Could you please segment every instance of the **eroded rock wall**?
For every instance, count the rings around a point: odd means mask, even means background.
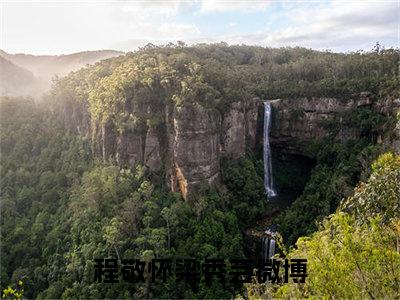
[[[335,141],[344,142],[351,140],[357,140],[361,134],[361,129],[357,127],[348,125],[345,120],[341,117],[342,113],[354,111],[361,108],[367,108],[379,114],[387,116],[393,116],[399,108],[400,103],[400,99],[384,99],[372,101],[368,93],[363,93],[356,96],[352,99],[318,98],[280,99],[270,101],[273,108],[273,118],[270,141],[275,150],[291,154],[298,154],[310,157],[315,156],[310,146],[313,141],[322,139],[330,134],[330,129],[326,124],[333,121],[338,129],[336,135],[332,137]],[[391,141],[384,141],[393,144],[393,149],[398,149],[398,139]],[[399,137],[400,132],[397,130]]]
[[[162,172],[172,191],[180,192],[184,198],[189,200],[203,184],[209,185],[218,184],[220,176],[220,157],[240,158],[248,149],[262,148],[263,102],[256,98],[233,103],[227,111],[221,112],[203,106],[197,103],[190,103],[176,107],[171,103],[155,107],[126,105],[126,111],[139,119],[136,125],[121,130],[111,123],[102,125],[90,119],[87,112],[64,108],[73,118],[69,124],[75,123],[77,132],[91,137],[93,153],[105,161],[114,161],[121,165],[133,166],[140,164],[153,171]],[[341,113],[363,107],[367,107],[383,115],[392,116],[400,110],[400,99],[391,99],[379,101],[372,101],[366,92],[354,99],[342,100],[331,98],[272,99],[273,116],[270,140],[273,150],[289,154],[301,155],[313,158],[316,154],[311,152],[310,144],[314,141],[326,137],[329,131],[323,124],[330,120],[339,123],[340,130],[334,138],[342,142],[358,138],[360,132],[357,128],[346,126],[337,116]],[[400,152],[400,121],[390,139],[383,137],[381,142]]]
[[[238,158],[244,154],[247,148],[254,149],[257,144],[257,129],[261,116],[259,112],[259,108],[262,103],[257,97],[244,102],[234,102],[229,109],[223,116],[221,135],[221,150],[222,154],[234,158]]]
[[[192,104],[175,108],[174,117],[174,126],[173,155],[175,174],[179,188],[184,198],[188,198],[192,188],[203,183],[210,184],[215,183],[218,179],[220,171],[219,156],[219,133],[220,115],[215,111],[205,108],[198,104]]]
[[[172,191],[180,192],[184,198],[190,200],[197,190],[203,185],[209,185],[218,184],[220,176],[220,160],[222,156],[237,158],[244,155],[247,147],[254,147],[256,143],[256,129],[259,117],[258,108],[260,101],[255,98],[244,103],[240,102],[233,103],[229,110],[223,113],[216,110],[204,107],[197,103],[190,103],[175,107],[172,103],[157,107],[145,106],[136,106],[127,102],[124,108],[127,116],[124,129],[119,128],[111,122],[101,123],[89,118],[87,112],[81,112],[82,119],[76,112],[71,115],[71,107],[64,108],[63,115],[70,124],[75,124],[75,131],[91,138],[93,154],[105,162],[114,162],[124,166],[134,167],[138,164],[146,166],[149,170],[164,173],[166,181]],[[134,125],[130,124],[129,118],[135,119]]]
[[[394,121],[394,125],[393,132],[389,132],[386,136],[379,137],[378,142],[385,144],[386,147],[399,155],[400,155],[400,98],[392,98],[388,97],[388,98],[380,100],[373,104],[373,109],[377,112],[388,117],[392,117]]]
[[[273,118],[270,138],[270,142],[276,150],[292,154],[298,154],[311,157],[315,154],[311,153],[310,145],[314,140],[318,140],[328,135],[329,132],[327,128],[323,126],[327,121],[332,120],[338,113],[353,109],[355,106],[353,101],[346,101],[333,98],[300,98],[298,99],[282,99],[272,100],[271,103],[273,110]],[[352,128],[347,128],[343,127],[340,131],[338,138],[344,141],[357,138],[358,132]]]

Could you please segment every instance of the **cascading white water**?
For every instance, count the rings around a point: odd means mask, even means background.
[[[263,147],[264,169],[264,183],[265,191],[268,197],[273,197],[277,195],[276,191],[274,190],[273,183],[272,166],[271,151],[269,141],[269,137],[271,121],[271,106],[269,102],[265,100],[264,105],[264,136]]]
[[[272,236],[265,236],[263,237],[262,238],[262,258],[264,261],[272,258],[275,254],[275,249],[276,243]]]

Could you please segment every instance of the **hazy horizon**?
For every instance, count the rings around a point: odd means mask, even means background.
[[[345,52],[361,50],[371,50],[377,42],[388,48],[399,46],[399,1],[352,1],[344,2],[339,0],[325,1],[239,1],[181,0],[163,1],[97,1],[93,0],[65,2],[60,0],[52,1],[6,1],[1,1],[1,35],[0,48],[10,54],[59,55],[98,50],[133,51],[147,43],[164,44],[180,40],[188,44],[209,43],[224,41],[230,44],[242,44],[272,47],[296,46],[320,50],[330,50],[334,52]]]
[[[41,53],[36,54],[25,52],[17,52],[13,53],[0,48],[0,51],[6,52],[7,54],[12,55],[24,55],[43,56],[66,56],[81,53],[88,52],[92,52],[110,51],[125,53],[128,51],[124,51],[112,49],[103,49],[85,50],[75,52],[51,54]]]
[[[80,53],[89,52],[94,52],[109,51],[120,52],[123,54],[139,50],[139,47],[142,47],[150,43],[159,46],[163,46],[170,42],[157,44],[153,42],[149,41],[150,42],[140,45],[136,48],[131,50],[105,49],[81,50],[74,52],[57,53],[53,54],[45,53],[40,53],[18,52],[10,52],[0,48],[0,51],[3,51],[10,55],[22,55],[43,56],[65,56],[72,55]],[[330,51],[333,53],[348,53],[360,50],[368,52],[368,51],[372,51],[378,41],[380,46],[386,49],[391,49],[389,48],[397,49],[400,47],[393,47],[395,46],[388,47],[377,40],[376,42],[372,43],[370,48],[366,49],[355,49],[343,51],[333,51],[329,49],[318,49],[307,47],[292,45],[294,46],[280,46],[285,47],[294,48],[299,47],[319,51]],[[225,41],[212,41],[204,43],[210,44],[223,42]],[[248,45],[244,43],[242,44],[228,44],[229,46],[242,45]],[[189,46],[194,46],[201,43],[190,44],[186,43],[188,47]],[[249,46],[255,46],[268,47],[270,46],[254,45]],[[170,41],[171,43],[175,43],[179,41]],[[279,47],[270,47],[273,48],[281,48]]]

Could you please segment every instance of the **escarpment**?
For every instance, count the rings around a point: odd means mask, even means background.
[[[293,154],[298,154],[310,157],[315,155],[312,151],[310,146],[313,141],[322,139],[328,136],[331,130],[327,125],[331,122],[335,122],[340,131],[333,138],[342,142],[357,139],[360,134],[358,128],[343,125],[343,120],[341,117],[337,118],[340,114],[350,111],[354,111],[360,106],[366,105],[366,103],[357,103],[353,100],[342,100],[334,98],[300,98],[298,99],[279,99],[271,101],[273,109],[273,121],[271,133],[271,142],[277,151]]]
[[[203,181],[212,184],[217,180],[219,173],[219,136],[218,138],[220,118],[219,114],[215,111],[207,109],[196,103],[175,108],[173,121],[174,129],[173,143],[172,147],[173,153],[173,169],[172,176],[177,184],[184,198],[187,198],[191,186],[195,186]]]
[[[63,119],[77,132],[90,138],[94,155],[105,162],[114,161],[121,165],[133,167],[140,164],[155,172],[163,172],[166,180],[172,191],[180,192],[185,199],[189,199],[192,193],[204,184],[209,185],[218,184],[220,175],[220,160],[222,156],[237,158],[244,154],[247,148],[254,148],[256,144],[256,129],[259,116],[258,107],[260,100],[256,98],[243,102],[233,103],[228,111],[224,115],[215,109],[205,107],[198,103],[189,103],[178,106],[168,103],[155,107],[150,105],[139,107],[125,105],[125,117],[122,129],[111,121],[102,123],[94,118],[90,118],[85,105],[79,104],[80,114],[70,112],[78,111],[75,105],[64,105],[62,109]]]
[[[214,108],[205,107],[198,103],[185,103],[178,106],[171,103],[165,103],[161,105],[145,105],[141,107],[125,107],[125,123],[120,129],[112,122],[101,123],[90,117],[84,106],[80,105],[80,112],[75,108],[64,108],[64,118],[76,126],[76,131],[91,138],[93,153],[104,161],[114,161],[121,165],[133,167],[138,164],[143,165],[155,172],[162,172],[171,190],[181,193],[185,199],[189,199],[201,185],[218,185],[220,177],[220,159],[225,156],[235,159],[245,154],[246,149],[255,149],[262,146],[262,128],[263,116],[262,101],[256,97],[247,101],[233,102],[227,110],[222,113]],[[366,92],[351,99],[321,98],[304,98],[271,100],[272,112],[272,126],[270,136],[271,147],[276,154],[299,155],[312,158],[316,155],[310,146],[314,141],[323,139],[329,136],[339,142],[357,140],[364,132],[353,119],[359,111],[370,111],[380,116],[393,117],[399,112],[400,99],[387,99],[372,101]],[[400,152],[400,126],[398,122],[392,133],[385,136],[378,133],[372,137],[378,143],[382,143],[395,151]]]
[[[271,101],[273,109],[273,120],[270,141],[276,151],[291,154],[301,155],[312,158],[317,154],[312,151],[311,143],[326,138],[343,143],[352,140],[357,140],[366,134],[370,135],[371,143],[383,143],[385,147],[396,152],[400,152],[400,130],[400,123],[397,117],[400,110],[400,99],[392,99],[388,98],[375,100],[371,100],[369,93],[362,93],[350,99],[324,98],[279,99]],[[389,119],[393,119],[398,124],[390,128]]]

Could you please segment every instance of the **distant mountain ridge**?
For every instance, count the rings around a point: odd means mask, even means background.
[[[0,95],[14,96],[25,95],[30,95],[34,96],[38,94],[39,91],[43,89],[38,79],[34,76],[32,72],[15,64],[1,56],[0,57]]]
[[[45,55],[17,54],[10,54],[0,49],[1,64],[0,91],[0,95],[18,96],[25,95],[38,96],[50,88],[52,79],[56,76],[64,76],[73,71],[75,71],[89,64],[93,64],[104,59],[115,57],[124,54],[123,52],[111,50],[87,51],[64,55]]]

